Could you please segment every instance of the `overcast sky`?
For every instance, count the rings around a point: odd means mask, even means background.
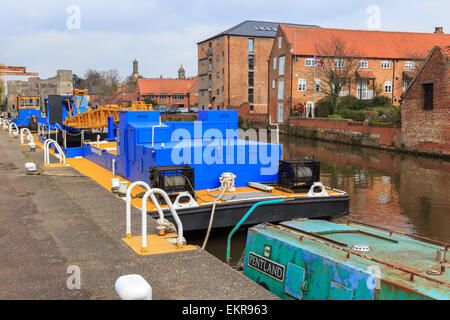
[[[197,54],[196,43],[246,20],[255,20],[312,24],[327,27],[354,29],[365,29],[377,27],[381,30],[392,31],[433,32],[435,26],[443,26],[445,31],[450,31],[449,17],[450,0],[389,0],[384,1],[316,0],[312,1],[292,0],[229,0],[225,1],[213,0],[125,0],[118,1],[106,0],[27,0],[3,0],[0,9],[0,64],[26,66],[29,71],[39,72],[42,79],[54,76],[57,69],[70,69],[79,76],[83,76],[88,69],[104,70],[117,69],[123,79],[132,72],[132,60],[136,58],[139,62],[139,73],[145,77],[176,77],[179,66],[183,63],[187,76],[197,75]],[[67,12],[72,4],[81,11],[78,30],[75,11]]]

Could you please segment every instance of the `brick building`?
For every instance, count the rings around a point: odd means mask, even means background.
[[[41,79],[38,77],[30,77],[27,81],[15,80],[7,81],[7,93],[8,105],[7,107],[9,112],[16,107],[17,99],[18,96],[40,96],[42,100],[48,95],[57,94],[73,94],[72,70],[57,70],[57,76],[46,79]]]
[[[360,99],[370,99],[375,95],[381,95],[388,96],[394,105],[399,105],[402,94],[416,73],[418,68],[430,50],[436,45],[448,44],[450,40],[450,35],[444,34],[440,28],[432,33],[387,32],[304,27],[280,24],[270,55],[269,74],[269,114],[272,121],[282,122],[296,110],[303,110],[302,116],[315,117],[315,102],[324,97],[323,86],[325,81],[318,76],[314,77],[314,70],[321,67],[316,67],[315,56],[322,62],[329,61],[331,67],[344,69],[347,65],[354,64],[356,68],[352,72],[349,84],[341,91],[340,95],[353,95]],[[347,47],[348,56],[343,59],[336,60],[331,56],[321,56],[321,48],[332,47],[336,41]]]
[[[403,95],[402,106],[402,133],[404,146],[407,150],[428,153],[450,155],[450,82],[449,71],[450,63],[449,59],[450,51],[450,46],[443,47],[434,47],[429,54],[422,67],[418,72]]]
[[[243,102],[249,102],[251,112],[267,113],[267,100],[268,82],[267,77],[268,59],[279,23],[259,21],[244,21],[236,26],[198,43],[199,109],[223,109],[229,106],[239,107]]]
[[[197,76],[192,78],[184,79],[165,79],[161,78],[157,79],[138,79],[137,92],[138,100],[144,100],[146,97],[154,100],[158,103],[159,108],[180,107],[184,107],[188,108],[193,107],[198,107],[198,80]]]

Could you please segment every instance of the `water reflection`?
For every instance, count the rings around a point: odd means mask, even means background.
[[[281,136],[281,141],[283,145],[283,159],[293,159],[313,156],[321,162],[321,179],[324,184],[348,192],[351,198],[349,216],[336,220],[342,222],[351,219],[423,236],[450,243],[450,201],[449,192],[450,170],[450,162],[426,157],[416,157],[409,155],[387,152],[379,150],[292,137]],[[207,250],[222,260],[225,258],[226,240],[229,230],[212,231]],[[237,262],[245,245],[246,237],[246,229],[242,229],[234,238],[232,245],[232,253],[233,263]],[[189,242],[201,245],[205,232],[197,232],[186,235]]]
[[[322,180],[326,185],[347,191],[351,198],[351,207],[349,216],[340,220],[352,219],[436,239],[450,243],[450,199],[449,195],[450,163],[444,160],[393,153],[372,149],[283,136],[283,159],[298,158],[309,156],[313,156],[321,161],[321,174]]]

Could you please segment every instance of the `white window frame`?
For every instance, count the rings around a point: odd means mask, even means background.
[[[307,83],[306,79],[298,79],[298,91],[301,92],[306,92],[307,84]]]
[[[279,100],[283,100],[284,98],[284,80],[279,80],[278,83],[278,90],[277,99]]]
[[[321,92],[321,80],[317,79],[314,81],[316,82],[315,85],[315,92]]]
[[[306,58],[305,61],[305,66],[308,67],[313,67],[315,63],[315,59],[313,58]]]
[[[281,49],[282,39],[282,38],[280,35],[278,38],[278,48]]]
[[[406,61],[405,64],[405,69],[410,70],[415,70],[415,62],[413,61]]]
[[[285,56],[280,56],[279,59],[279,75],[284,75],[285,63]]]
[[[368,60],[360,60],[358,63],[358,68],[361,69],[367,69],[368,67]]]
[[[381,68],[384,69],[390,69],[391,67],[391,61],[383,60],[385,61],[381,61]]]
[[[276,83],[276,81],[274,80],[272,80],[272,88],[275,89]]]
[[[283,116],[284,110],[284,106],[281,102],[281,104],[277,104],[277,122],[279,123],[283,123],[284,114]]]
[[[311,112],[311,118],[315,118],[315,107],[314,102],[308,101],[310,102],[306,102],[305,109],[305,116],[306,118],[310,118],[309,115]]]
[[[277,64],[277,57],[274,57],[273,60],[273,69],[276,70]]]
[[[392,82],[390,81],[385,81],[384,86],[384,92],[386,93],[390,93],[388,94],[392,93],[393,88],[392,87]]]
[[[343,59],[335,59],[334,62],[334,68],[336,69],[340,69],[344,68],[345,64],[345,60]]]

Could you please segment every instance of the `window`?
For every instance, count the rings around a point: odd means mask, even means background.
[[[254,72],[249,72],[248,75],[248,85],[250,86],[254,86]]]
[[[199,61],[201,61],[201,65],[204,65],[205,60],[203,59],[201,60]]]
[[[212,70],[212,65],[210,62],[209,67],[208,71],[209,70],[210,73]]]
[[[368,61],[366,60],[360,60],[358,64],[359,68],[363,69],[367,69],[368,67]]]
[[[184,98],[184,94],[175,93],[172,95],[172,99],[175,100],[183,100]]]
[[[315,59],[313,58],[308,58],[306,59],[305,60],[305,66],[314,66],[314,63]]]
[[[204,42],[201,46],[202,49],[204,49]]]
[[[224,86],[222,86],[222,92],[224,92]]]
[[[198,92],[195,92],[195,96],[199,97],[198,96]]]
[[[274,90],[276,83],[276,82],[274,79],[272,82],[272,87]]]
[[[415,65],[414,61],[406,61],[405,64],[405,68],[407,69],[411,69],[409,70],[415,69]]]
[[[222,68],[222,73],[224,76],[224,68]]]
[[[254,90],[252,89],[248,89],[248,101],[252,103],[254,102]]]
[[[389,69],[391,68],[391,64],[390,61],[381,61],[381,68],[385,69]]]
[[[433,105],[433,98],[434,100],[433,91],[433,84],[425,84],[423,85],[424,93],[424,110],[432,110],[434,106]]]
[[[220,43],[220,39],[218,37],[217,41],[217,45],[221,44]]]
[[[336,69],[342,69],[344,66],[345,61],[342,59],[338,59],[334,60],[334,65]]]
[[[217,55],[217,62],[221,61],[220,60],[220,55]]]
[[[217,72],[217,78],[220,78],[220,72]]]
[[[159,95],[159,99],[167,99],[167,94],[165,93],[160,93]]]
[[[254,40],[253,38],[249,38],[248,41],[248,51],[249,53],[253,53],[254,51]]]
[[[254,109],[254,105],[250,105],[250,111],[253,111]]]
[[[277,59],[275,56],[273,59],[273,69],[276,70],[277,63]]]
[[[152,93],[150,93],[146,95],[146,98],[154,99],[155,95]]]
[[[299,79],[298,82],[298,91],[306,91],[306,79]]]
[[[315,86],[315,91],[317,92],[321,92],[321,80],[316,80],[315,83],[316,81]]]
[[[283,99],[284,97],[284,81],[282,80],[280,80],[278,84],[278,99]]]
[[[282,41],[281,35],[279,38],[278,36],[278,48],[281,49],[281,45]]]
[[[248,58],[248,69],[250,70],[254,70],[254,57],[253,55],[249,55]]]
[[[392,82],[390,81],[386,81],[385,84],[385,93],[392,93]]]
[[[220,94],[220,90],[218,89],[216,91],[218,96]]]
[[[279,59],[279,75],[284,75],[285,62],[285,58],[284,56],[280,56]]]

